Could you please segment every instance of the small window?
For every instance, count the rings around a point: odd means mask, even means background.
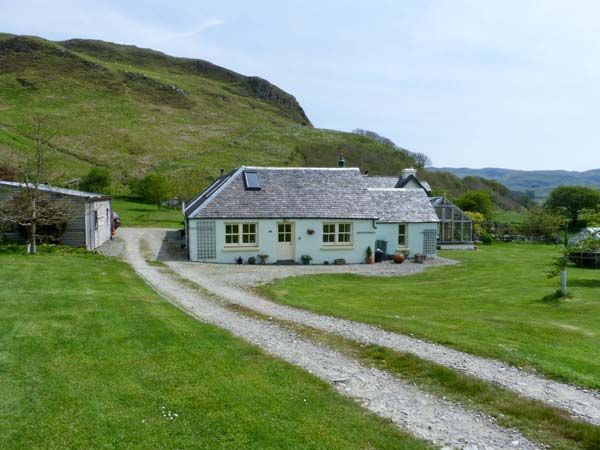
[[[352,223],[323,223],[323,234],[322,238],[325,245],[340,245],[347,246],[352,244]]]
[[[256,246],[258,242],[257,231],[257,223],[235,223],[233,224],[225,224],[225,245],[228,246],[252,247]]]
[[[398,229],[398,246],[403,247],[407,246],[407,228],[406,224],[399,224]]]
[[[98,230],[98,212],[96,209],[94,212],[94,229]]]
[[[255,171],[246,170],[244,173],[246,189],[249,190],[260,190],[261,188],[257,172]]]
[[[225,226],[225,243],[228,244],[232,244],[234,245],[239,244],[239,225],[237,224],[228,224],[226,225]]]

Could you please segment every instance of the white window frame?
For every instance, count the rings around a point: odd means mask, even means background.
[[[225,222],[224,225],[224,246],[229,248],[234,247],[234,248],[245,247],[255,248],[258,247],[259,238],[258,235],[258,222]],[[237,236],[237,242],[233,242],[227,243],[227,236]],[[244,236],[251,236],[254,235],[254,242],[244,242]],[[237,232],[228,233],[227,230],[228,226],[237,227]],[[254,232],[250,232],[248,228],[254,225]],[[248,227],[246,232],[243,228]]]
[[[328,247],[341,247],[339,246],[349,247],[353,245],[353,222],[323,222],[322,227],[322,245]],[[349,235],[349,241],[340,241],[340,235],[345,234]],[[333,235],[335,241],[325,241],[325,235]],[[349,231],[341,231],[339,226],[349,226]],[[325,234],[325,226],[329,227],[333,226],[333,232],[329,231]]]
[[[408,225],[405,223],[401,223],[399,224],[398,225],[398,232],[397,237],[398,235],[397,242],[398,248],[406,248],[408,245]],[[405,228],[403,233],[401,233],[401,227]],[[400,241],[401,236],[402,237],[404,242],[400,242]]]

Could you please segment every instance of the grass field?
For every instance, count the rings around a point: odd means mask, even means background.
[[[155,205],[142,202],[128,197],[113,197],[112,202],[112,207],[121,217],[122,226],[129,227],[150,227],[173,228],[183,228],[183,215],[179,209],[163,208],[159,208]]]
[[[282,303],[326,314],[378,325],[386,329],[430,340],[472,353],[504,360],[516,365],[540,371],[551,377],[588,387],[600,388],[600,270],[571,268],[568,272],[571,297],[567,301],[558,300],[555,294],[558,283],[557,279],[547,279],[545,273],[552,257],[558,253],[558,247],[528,244],[494,244],[473,252],[463,251],[441,252],[441,255],[459,260],[462,264],[450,267],[433,268],[424,273],[400,278],[364,277],[353,275],[323,275],[288,278],[260,288],[262,293]]]
[[[527,212],[511,211],[499,210],[495,210],[493,213],[492,219],[494,222],[507,223],[522,223],[527,216]]]
[[[93,254],[80,254],[27,256],[0,254],[0,422],[0,448],[20,449],[41,448],[219,448],[236,449],[295,448],[337,448],[352,449],[381,448],[426,448],[423,443],[401,433],[390,424],[367,414],[355,403],[336,394],[328,385],[285,363],[276,360],[220,330],[192,319],[159,297],[123,263]]]

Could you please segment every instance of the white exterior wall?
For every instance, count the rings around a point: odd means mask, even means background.
[[[85,208],[86,247],[88,250],[92,250],[100,246],[111,238],[112,230],[112,209],[110,200],[105,200],[101,201],[98,201],[86,203]],[[94,223],[95,214],[97,214],[97,224]]]
[[[294,244],[294,260],[301,264],[301,256],[306,254],[312,257],[311,264],[323,264],[326,260],[331,264],[337,259],[344,258],[347,264],[364,263],[366,258],[366,250],[369,245],[373,250],[376,234],[372,220],[346,220],[300,219],[289,219],[288,222],[294,224],[293,240]],[[248,257],[254,256],[258,261],[257,254],[268,254],[267,264],[277,262],[277,245],[278,233],[277,224],[284,221],[273,219],[241,220],[215,220],[216,258],[212,259],[198,259],[198,240],[197,225],[198,221],[206,219],[190,219],[188,226],[188,237],[189,255],[191,261],[226,263],[234,263],[235,258],[242,257],[245,263]],[[258,223],[258,245],[254,248],[225,248],[225,223]],[[324,246],[322,240],[322,223],[352,223],[352,244],[346,248],[340,248]],[[308,229],[314,230],[314,234],[308,235]]]
[[[409,256],[414,256],[415,253],[422,253],[424,237],[423,232],[426,229],[432,229],[437,230],[437,223],[407,223],[407,243],[406,247],[402,247],[398,246],[398,223],[376,223],[377,229],[376,231],[377,239],[387,241],[387,253],[392,254],[404,250],[409,250]],[[427,256],[436,256],[434,254]]]

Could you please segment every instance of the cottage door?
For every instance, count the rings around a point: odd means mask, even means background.
[[[294,260],[294,223],[285,222],[285,223],[277,223],[278,231],[277,254],[278,261],[287,261]]]

